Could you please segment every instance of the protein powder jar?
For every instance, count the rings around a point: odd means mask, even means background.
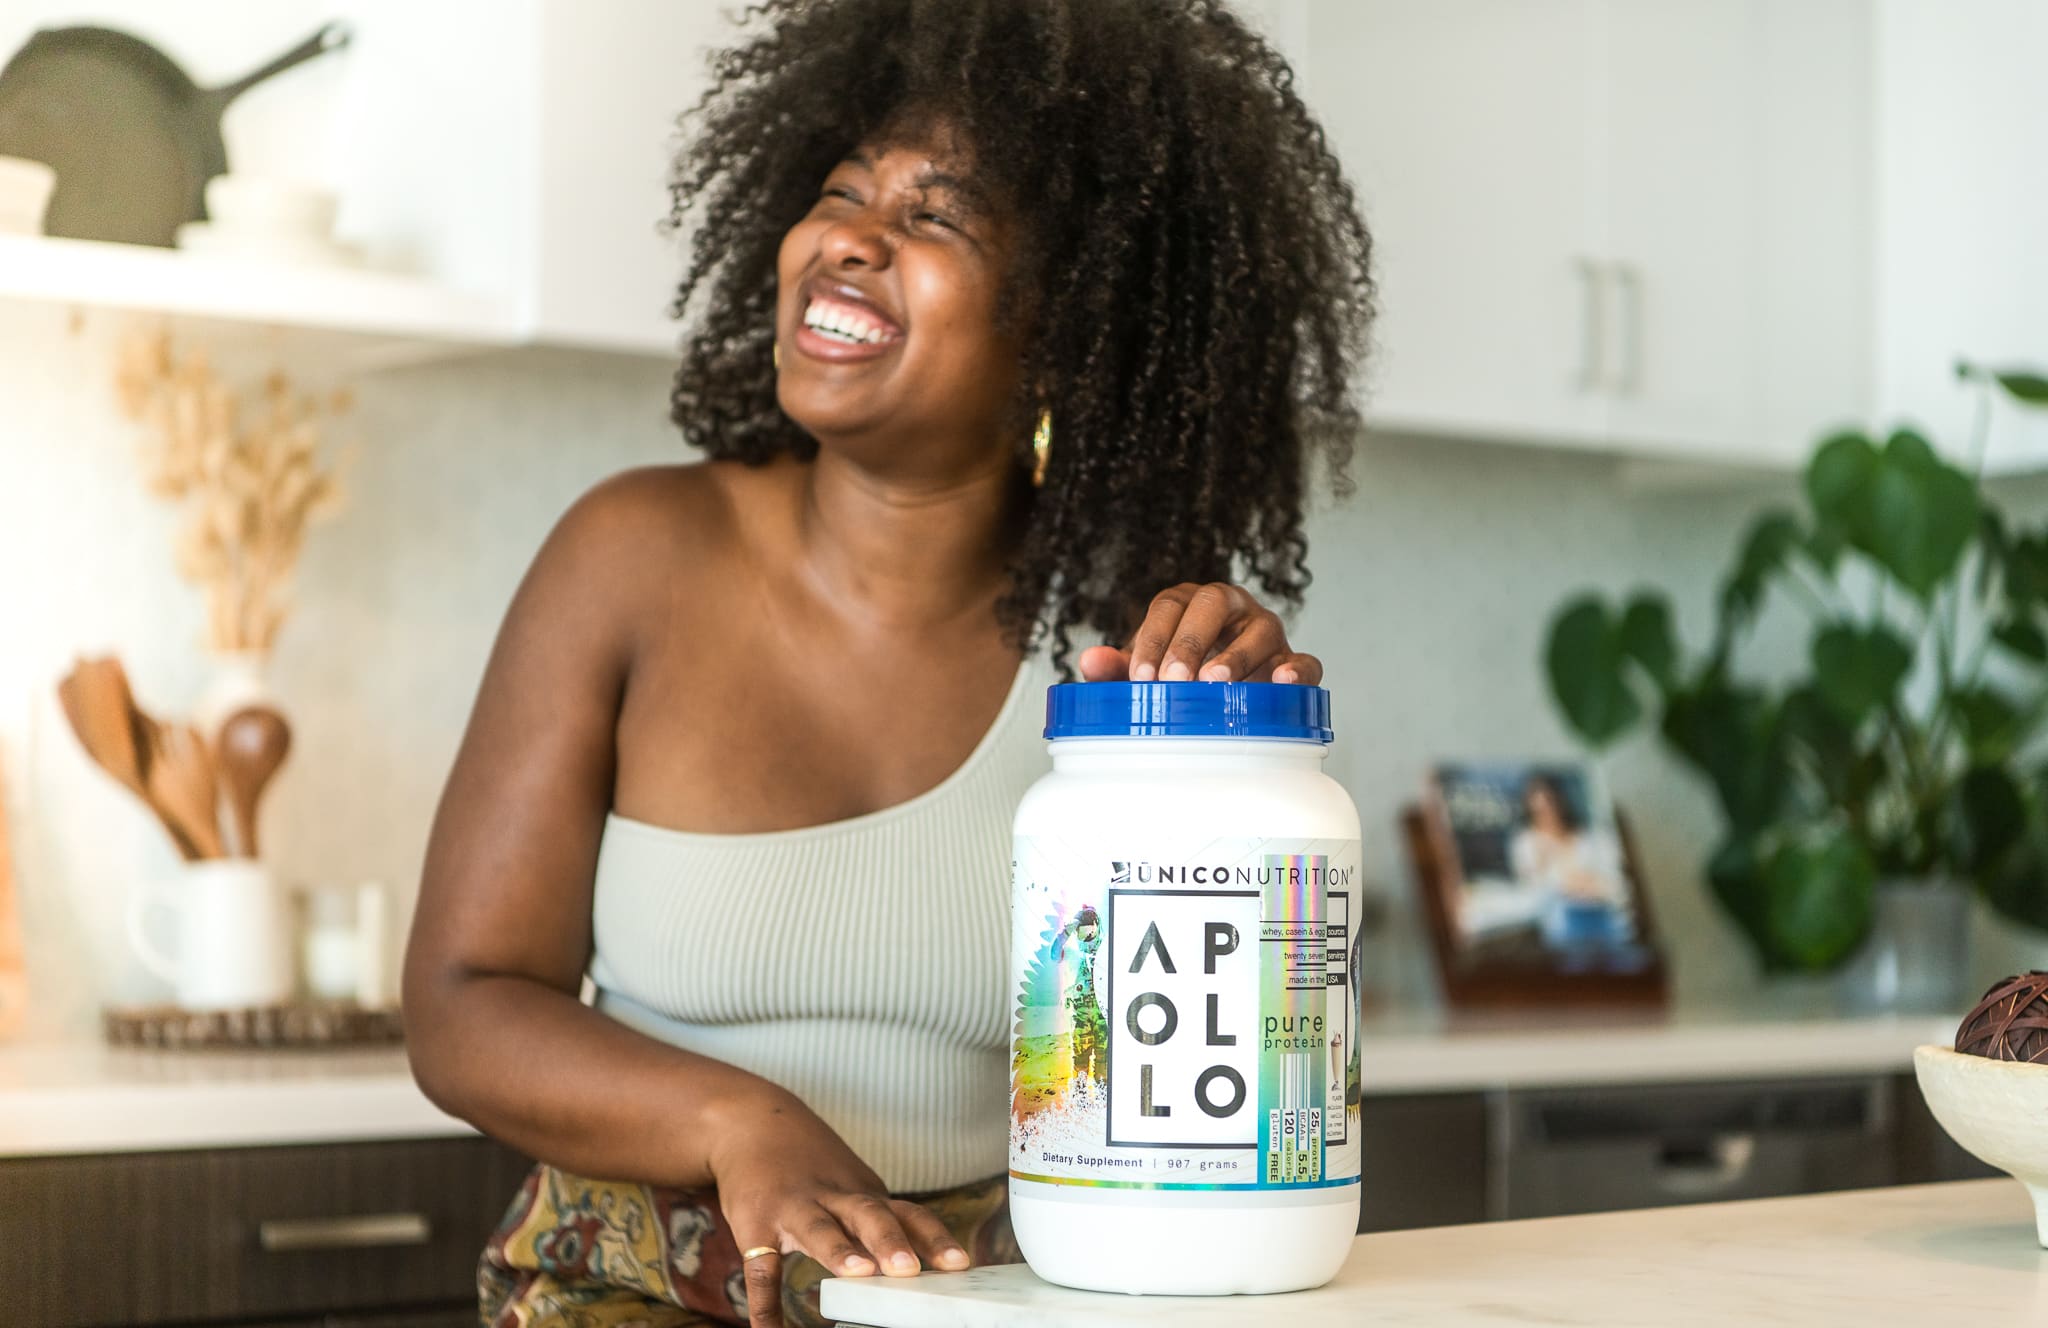
[[[1285,1292],[1321,1285],[1345,1260],[1359,1219],[1357,1008],[1351,950],[1359,891],[1359,819],[1346,793],[1320,768],[1331,738],[1329,693],[1322,688],[1264,683],[1066,683],[1049,689],[1046,732],[1055,768],[1028,791],[1016,814],[1013,865],[1011,1215],[1018,1243],[1033,1271],[1049,1282],[1095,1291],[1187,1295]]]

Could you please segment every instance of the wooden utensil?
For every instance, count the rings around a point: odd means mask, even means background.
[[[60,681],[58,691],[64,712],[88,754],[119,782],[139,796],[146,797],[139,752],[130,718],[132,698],[125,672],[117,659],[79,660],[70,674]]]
[[[90,757],[149,807],[170,835],[182,858],[193,861],[202,855],[181,824],[166,812],[150,788],[149,772],[158,744],[156,722],[136,707],[125,671],[116,658],[80,660],[58,686],[59,698],[69,723]]]
[[[257,811],[261,797],[289,752],[291,737],[289,724],[277,710],[257,704],[237,710],[223,722],[217,743],[218,765],[232,813],[237,846],[242,856],[258,857]]]
[[[218,824],[218,788],[212,752],[195,727],[186,724],[168,723],[155,727],[153,748],[146,772],[149,799],[170,826],[192,846],[198,859],[212,859],[226,856]]]

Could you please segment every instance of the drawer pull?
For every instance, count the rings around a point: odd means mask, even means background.
[[[416,1212],[351,1216],[265,1220],[258,1224],[258,1242],[264,1252],[277,1253],[323,1250],[392,1248],[424,1245],[431,1239],[432,1229],[427,1217]]]

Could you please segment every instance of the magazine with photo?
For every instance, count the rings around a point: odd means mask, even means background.
[[[1537,962],[1568,969],[1629,972],[1652,964],[1613,807],[1595,771],[1577,764],[1464,763],[1439,765],[1433,776],[1433,800],[1451,856],[1451,912],[1455,942],[1467,960]]]

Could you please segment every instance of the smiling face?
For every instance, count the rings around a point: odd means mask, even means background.
[[[779,251],[777,333],[781,356],[777,398],[788,416],[827,447],[841,449],[878,472],[957,473],[1015,448],[1021,342],[1014,329],[998,326],[999,301],[1013,251],[1009,225],[971,175],[971,163],[941,135],[923,138],[892,137],[882,145],[863,145],[829,173],[810,212],[787,232]]]
[[[1570,827],[1559,802],[1559,795],[1552,786],[1541,780],[1530,781],[1525,790],[1525,806],[1531,826],[1542,833],[1560,835],[1568,832]]]

